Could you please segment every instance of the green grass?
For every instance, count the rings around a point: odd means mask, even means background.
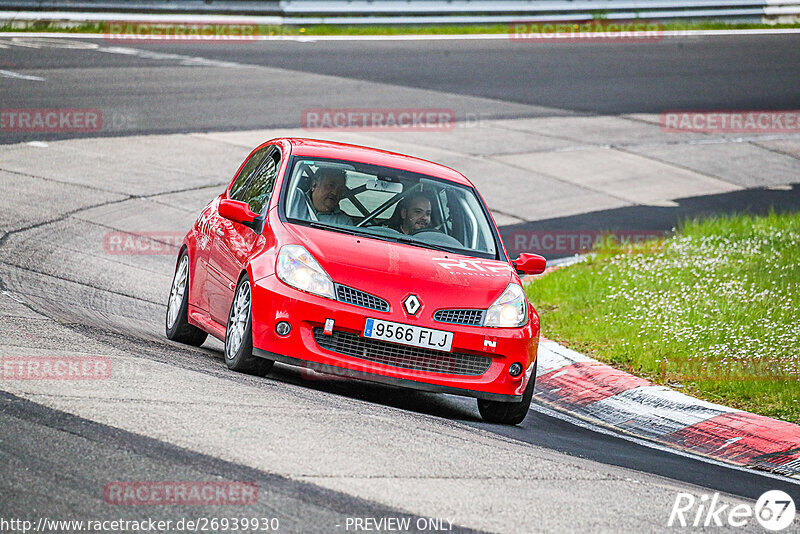
[[[774,214],[758,217],[742,215],[685,222],[671,238],[643,245],[599,250],[585,262],[558,270],[527,285],[528,296],[540,313],[543,335],[613,365],[658,383],[673,386],[700,398],[800,424],[800,221],[800,214]]]
[[[260,26],[256,35],[292,35],[296,36],[335,35],[395,35],[428,34],[507,34],[510,30],[510,24],[473,25],[463,24],[443,25],[322,25]],[[42,21],[28,23],[20,22],[0,25],[0,32],[53,32],[105,34],[107,30],[105,23],[70,23]],[[776,28],[799,28],[800,24],[778,24],[774,25],[754,23],[730,23],[714,21],[678,21],[664,23],[663,30],[739,29]]]

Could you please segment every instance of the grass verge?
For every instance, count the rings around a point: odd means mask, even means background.
[[[597,250],[586,262],[567,267],[537,279],[527,286],[528,297],[540,313],[543,335],[610,364],[658,383],[675,387],[700,398],[800,424],[800,213],[772,214],[765,216],[740,215],[684,222],[674,236],[660,242]]]

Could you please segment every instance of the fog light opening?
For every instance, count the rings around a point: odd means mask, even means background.
[[[276,333],[281,336],[285,336],[289,334],[291,330],[291,326],[289,322],[285,321],[281,321],[276,324],[275,329]]]
[[[515,362],[509,366],[509,370],[508,371],[511,377],[516,377],[520,376],[523,370],[523,368],[521,364]]]

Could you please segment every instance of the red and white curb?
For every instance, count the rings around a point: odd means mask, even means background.
[[[551,341],[542,339],[539,346],[536,392],[535,397],[539,402],[589,422],[716,460],[793,477],[800,478],[800,426],[697,399],[664,386],[660,386],[607,365]]]

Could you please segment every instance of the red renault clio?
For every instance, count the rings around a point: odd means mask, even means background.
[[[242,165],[227,189],[204,208],[186,237],[178,257],[166,313],[166,335],[171,340],[200,346],[209,334],[225,341],[225,361],[230,369],[264,376],[276,361],[321,372],[423,390],[475,397],[484,420],[515,425],[523,420],[531,403],[536,373],[539,319],[524,293],[518,273],[541,274],[546,264],[541,256],[525,254],[510,261],[495,224],[479,193],[463,175],[449,168],[412,157],[364,147],[307,139],[273,139],[256,148]]]

